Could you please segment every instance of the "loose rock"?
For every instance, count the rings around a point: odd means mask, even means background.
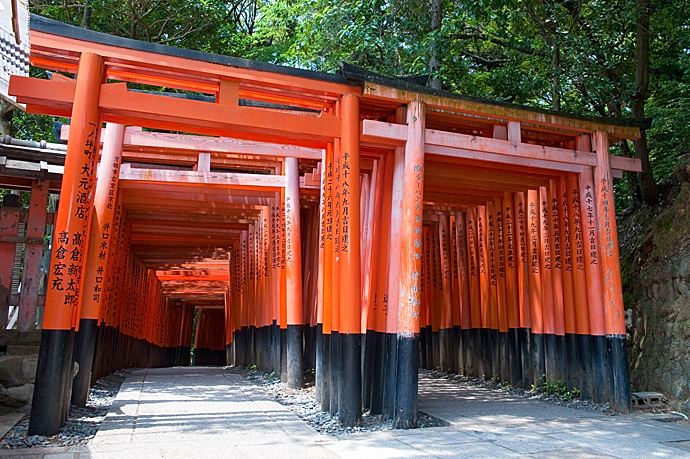
[[[66,423],[58,434],[50,437],[36,435],[28,436],[29,417],[27,416],[22,420],[0,440],[0,449],[8,449],[42,447],[55,447],[85,444],[94,437],[99,427],[109,410],[118,392],[123,381],[132,370],[126,369],[115,372],[109,376],[99,379],[90,390],[86,407],[71,406],[69,416]]]

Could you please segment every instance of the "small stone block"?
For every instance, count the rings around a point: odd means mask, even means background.
[[[666,398],[663,394],[656,392],[634,392],[631,394],[632,402],[633,406],[640,407],[655,407],[660,406],[666,402]]]

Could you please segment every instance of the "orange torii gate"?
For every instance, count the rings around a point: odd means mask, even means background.
[[[10,91],[29,111],[71,117],[59,208],[57,214],[30,432],[54,434],[63,422],[69,402],[84,403],[91,378],[123,367],[183,364],[194,336],[200,362],[224,362],[278,371],[291,387],[301,387],[305,368],[315,368],[318,402],[347,425],[358,424],[363,408],[382,414],[400,428],[415,427],[418,365],[527,385],[562,379],[588,396],[627,411],[629,396],[622,298],[612,182],[622,171],[640,172],[637,160],[608,155],[609,142],[640,137],[638,127],[470,99],[371,74],[347,65],[335,76],[128,40],[89,31],[33,16],[31,64],[54,72],[49,80],[13,77]],[[130,82],[163,89],[160,93],[129,89]],[[72,355],[81,369],[72,387]],[[166,93],[165,88],[186,91],[185,95]]]

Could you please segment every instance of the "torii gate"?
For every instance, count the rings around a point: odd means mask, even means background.
[[[214,353],[225,345],[229,363],[275,369],[294,387],[301,387],[306,353],[315,359],[318,400],[346,425],[358,424],[363,406],[405,428],[416,426],[417,364],[525,384],[562,379],[589,396],[626,411],[629,401],[624,318],[611,179],[622,171],[640,171],[637,160],[608,156],[609,139],[638,138],[638,127],[474,100],[429,90],[348,67],[339,75],[323,74],[112,37],[33,16],[31,64],[54,72],[52,80],[13,77],[9,91],[32,112],[71,117],[59,208],[55,220],[54,245],[30,432],[54,434],[63,422],[69,401],[84,403],[92,364],[95,376],[127,365],[179,365],[191,340],[192,306],[199,306],[197,346]],[[129,90],[127,82],[198,93],[193,97]],[[72,353],[81,371],[71,388]],[[217,327],[216,308],[224,310],[224,331]],[[189,133],[142,132],[125,126]],[[364,373],[360,359],[363,334],[365,349]]]

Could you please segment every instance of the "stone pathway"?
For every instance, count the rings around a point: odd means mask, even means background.
[[[451,422],[451,426],[407,431],[384,431],[354,434],[347,439],[339,440],[318,433],[244,377],[219,368],[194,367],[144,370],[136,371],[127,378],[97,435],[88,445],[61,448],[0,451],[0,456],[19,458],[75,459],[88,458],[165,458],[240,457],[317,458],[340,457],[362,459],[370,457],[623,457],[690,457],[690,426],[656,421],[643,416],[606,416],[513,396],[486,389],[461,387],[447,380],[421,377],[419,410]]]

